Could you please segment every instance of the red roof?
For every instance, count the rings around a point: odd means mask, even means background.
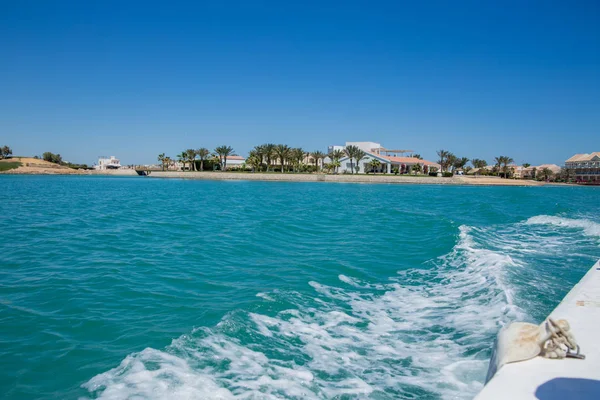
[[[245,158],[241,156],[228,156],[227,159],[230,160],[245,160]]]

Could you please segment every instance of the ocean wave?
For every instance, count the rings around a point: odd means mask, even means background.
[[[523,319],[526,315],[514,304],[511,286],[503,279],[506,268],[520,268],[520,263],[509,256],[480,247],[474,239],[475,228],[461,226],[457,243],[450,253],[432,262],[429,270],[416,269],[403,271],[386,283],[371,283],[340,274],[338,286],[310,282],[313,292],[308,294],[262,293],[257,294],[270,304],[274,302],[292,302],[294,308],[275,313],[238,311],[228,314],[214,328],[200,328],[175,340],[164,350],[148,349],[125,358],[118,367],[96,376],[84,385],[92,396],[105,399],[146,398],[277,399],[316,399],[346,397],[401,398],[471,398],[482,388],[491,344],[499,326],[513,319]]]
[[[574,219],[562,217],[546,215],[538,215],[530,218],[524,223],[528,225],[551,225],[561,227],[577,229],[583,230],[584,234],[588,236],[600,237],[600,223],[595,222],[587,219]]]

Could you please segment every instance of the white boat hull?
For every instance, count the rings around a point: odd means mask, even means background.
[[[576,399],[581,400],[600,400],[600,260],[587,273],[548,317],[555,320],[564,319],[568,321],[581,349],[581,353],[586,356],[585,360],[567,358],[558,360],[538,357],[525,361],[507,364],[500,368],[475,398],[477,400],[523,400],[527,399],[552,400]]]

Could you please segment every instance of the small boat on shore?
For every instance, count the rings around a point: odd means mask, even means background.
[[[476,396],[474,400],[524,400],[528,399],[549,400],[565,400],[570,399],[585,400],[600,399],[600,262],[599,260],[573,288],[539,328],[531,324],[516,323],[504,328],[499,334],[492,357],[487,382],[482,391]],[[561,320],[568,320],[566,336],[576,339],[577,351],[567,352],[566,357],[548,358],[556,355],[541,347],[535,348],[532,344],[540,337],[547,343],[545,332],[556,336],[553,327]],[[526,356],[528,352],[535,352],[519,361],[519,354]],[[542,356],[546,350],[546,357]],[[559,335],[562,330],[558,329]],[[503,357],[506,363],[502,362]]]

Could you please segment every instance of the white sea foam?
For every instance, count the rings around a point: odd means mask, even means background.
[[[540,215],[529,218],[525,223],[529,225],[551,225],[560,227],[582,229],[585,235],[590,236],[600,237],[600,223],[595,222],[587,219],[574,219],[555,216],[544,215]]]
[[[263,293],[261,292],[256,294],[256,297],[258,297],[268,301],[273,301],[275,300],[266,293]]]
[[[403,271],[390,282],[375,284],[340,275],[340,285],[332,286],[310,281],[316,296],[294,296],[296,308],[271,315],[241,312],[229,314],[214,329],[203,328],[177,339],[164,351],[149,349],[127,357],[118,367],[97,376],[83,386],[104,399],[146,398],[277,399],[290,398],[319,399],[343,396],[389,398],[471,398],[482,386],[491,342],[501,323],[525,316],[513,303],[510,287],[503,279],[506,268],[519,268],[519,262],[506,255],[478,247],[472,236],[472,228],[460,227],[459,240],[452,252],[436,261],[428,273],[421,270]],[[270,301],[279,294],[260,295]]]

